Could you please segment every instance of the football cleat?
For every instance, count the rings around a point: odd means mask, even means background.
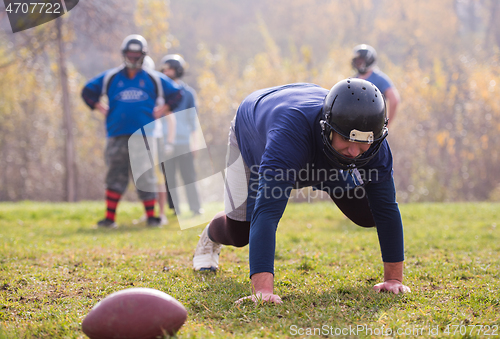
[[[148,217],[147,220],[147,226],[152,227],[161,227],[162,225],[162,219],[158,217],[154,217]]]
[[[97,227],[104,228],[114,229],[118,227],[116,223],[112,220],[106,218],[99,221],[98,220]]]
[[[198,242],[193,259],[193,269],[196,271],[210,271],[215,272],[218,268],[219,257],[222,246],[223,245],[215,242],[209,239],[208,233],[209,225],[203,230],[200,236],[199,242]]]

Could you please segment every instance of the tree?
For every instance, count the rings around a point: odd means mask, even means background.
[[[81,3],[74,11],[47,24],[14,34],[4,33],[11,46],[4,50],[8,50],[0,62],[0,67],[15,69],[21,67],[33,70],[41,65],[56,65],[58,70],[60,89],[43,94],[53,98],[57,93],[61,93],[62,113],[62,126],[64,142],[64,163],[64,199],[68,201],[75,201],[77,192],[77,175],[75,145],[75,127],[71,110],[71,96],[79,96],[79,94],[71,91],[69,82],[67,46],[75,36],[76,32],[80,34],[91,34],[98,32],[102,33],[105,29],[107,40],[111,35],[119,36],[117,25],[122,23],[114,14],[119,6],[122,10],[127,7],[120,1],[110,1],[103,3],[94,0]],[[14,104],[10,107],[15,110],[28,109],[31,105],[18,105]],[[17,87],[28,79],[20,77],[11,83]],[[18,150],[25,155],[30,152],[26,148]],[[26,117],[26,121],[20,122],[30,124],[32,117]],[[38,111],[43,111],[43,108],[34,108]],[[30,157],[21,157],[28,161]],[[51,114],[59,110],[53,109]],[[9,116],[4,111],[4,116]]]
[[[73,202],[76,200],[76,174],[75,151],[73,124],[70,103],[70,97],[68,81],[66,59],[67,59],[62,30],[63,20],[61,16],[56,20],[58,53],[59,75],[62,92],[63,127],[65,138],[65,155],[66,197],[66,201]]]

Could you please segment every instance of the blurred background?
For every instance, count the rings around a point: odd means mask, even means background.
[[[390,127],[389,141],[393,150],[395,178],[399,202],[446,201],[500,201],[499,154],[500,134],[500,2],[496,0],[349,0],[170,0],[80,0],[77,7],[60,19],[13,35],[2,3],[0,9],[0,201],[36,200],[41,201],[71,201],[103,199],[105,130],[103,115],[85,107],[80,95],[83,84],[92,77],[122,63],[120,46],[125,35],[140,33],[147,39],[152,57],[158,66],[162,55],[179,52],[189,65],[184,81],[197,91],[199,118],[206,143],[211,147],[225,149],[228,127],[241,100],[253,90],[293,82],[313,82],[329,89],[338,81],[355,74],[351,66],[352,48],[364,42],[378,50],[378,67],[392,79],[401,96],[397,117]],[[136,195],[129,189],[131,200]]]

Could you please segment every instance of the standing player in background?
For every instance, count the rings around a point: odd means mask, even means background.
[[[184,74],[186,63],[184,59],[178,54],[171,54],[163,57],[161,61],[161,72],[175,82],[183,91],[183,98],[175,110],[174,110],[176,122],[175,140],[173,144],[166,144],[166,151],[171,149],[172,155],[168,156],[169,160],[165,163],[166,171],[169,177],[168,179],[172,188],[177,186],[176,181],[176,173],[179,171],[185,186],[189,207],[194,216],[198,215],[202,213],[199,196],[196,186],[196,172],[194,164],[193,154],[191,151],[191,137],[196,130],[197,126],[197,118],[195,96],[195,91],[181,80]],[[173,207],[179,209],[177,194],[172,195],[169,191],[169,196],[172,202]]]
[[[115,220],[117,206],[121,197],[126,190],[129,182],[130,166],[130,159],[128,142],[131,135],[143,127],[152,123],[156,119],[169,113],[176,108],[182,97],[181,90],[176,84],[159,72],[142,67],[144,59],[148,52],[146,39],[139,35],[130,35],[125,38],[121,47],[124,64],[116,68],[106,71],[92,79],[85,85],[82,91],[82,98],[90,108],[99,110],[106,118],[107,143],[105,153],[106,163],[108,167],[106,178],[106,203],[107,211],[104,218],[97,223],[97,227],[117,228]],[[141,186],[146,190],[137,190],[138,195],[143,203],[148,217],[147,224],[154,227],[160,226],[161,220],[154,216],[154,208],[156,197],[156,183],[154,171],[150,169],[140,178]],[[165,104],[155,108],[157,97],[164,97]],[[108,97],[109,107],[100,101],[102,94]],[[146,135],[152,136],[153,130],[145,130]]]
[[[399,93],[388,76],[376,67],[376,63],[377,55],[375,49],[371,46],[364,44],[360,44],[354,48],[353,53],[352,64],[353,68],[357,70],[358,74],[355,77],[366,80],[374,84],[383,94],[388,104],[388,114],[389,124],[394,121],[400,99]]]
[[[155,140],[153,153],[156,158],[154,163],[158,164],[163,161],[161,160],[166,158],[165,153],[165,144],[173,144],[175,137],[175,132],[176,122],[173,114],[168,114],[165,118],[168,122],[168,132],[165,133],[163,126],[162,119],[157,119],[155,122],[155,127],[153,131],[153,136]],[[165,212],[165,207],[167,199],[166,179],[161,166],[155,166],[158,185],[158,200],[160,223],[162,225],[168,225],[168,219]],[[143,69],[155,70],[155,64],[152,58],[148,55],[146,55],[143,64]],[[162,107],[164,104],[164,97],[157,97],[156,107]],[[147,220],[147,214],[144,214],[138,221],[142,222]]]

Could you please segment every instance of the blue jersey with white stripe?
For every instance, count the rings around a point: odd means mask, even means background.
[[[147,125],[154,121],[153,111],[155,106],[156,100],[159,96],[165,96],[165,103],[169,105],[172,110],[176,108],[182,97],[180,89],[173,81],[161,73],[153,70],[139,70],[133,79],[128,78],[126,68],[122,66],[102,73],[89,81],[82,91],[82,97],[89,107],[93,108],[98,101],[101,95],[107,95],[109,100],[109,110],[106,120],[107,137],[114,137],[124,135],[131,135],[142,127]],[[152,128],[145,131],[148,136],[153,134]]]

